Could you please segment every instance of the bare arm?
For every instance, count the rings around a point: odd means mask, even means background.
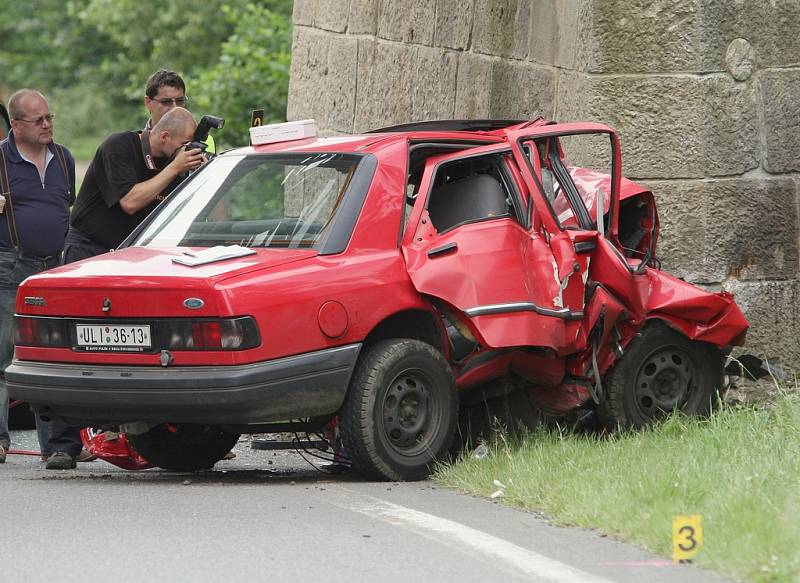
[[[200,149],[196,149],[188,151],[181,150],[172,162],[154,177],[134,185],[128,193],[120,199],[119,204],[124,212],[131,215],[151,204],[176,177],[184,173],[198,168],[205,160]]]

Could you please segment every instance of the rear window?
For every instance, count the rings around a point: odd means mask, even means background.
[[[139,235],[132,244],[159,247],[181,246],[200,247],[237,244],[248,247],[316,248],[328,236],[337,215],[341,210],[362,157],[349,154],[322,153],[316,154],[222,156],[216,159],[167,199],[156,216]]]

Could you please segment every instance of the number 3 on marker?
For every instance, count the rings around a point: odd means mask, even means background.
[[[673,553],[673,560],[677,561],[688,560],[696,556],[700,549],[703,541],[702,528],[702,515],[673,516],[672,527]]]

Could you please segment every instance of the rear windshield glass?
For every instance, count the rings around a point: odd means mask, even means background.
[[[345,196],[361,157],[349,154],[321,153],[315,154],[222,156],[213,161],[165,201],[155,218],[134,241],[134,245],[161,247],[181,246],[202,247],[237,244],[248,247],[317,248],[327,235]]]

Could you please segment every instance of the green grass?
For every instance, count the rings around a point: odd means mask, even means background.
[[[673,515],[702,514],[705,541],[695,563],[727,575],[762,582],[800,581],[800,396],[783,394],[772,407],[725,408],[709,419],[691,419],[676,415],[649,430],[607,437],[544,429],[512,442],[500,435],[482,460],[466,455],[456,464],[440,466],[434,476],[442,485],[486,497],[499,489],[494,479],[505,485],[502,501],[508,505],[542,513],[557,524],[591,528],[636,544],[668,558],[671,554],[671,522]]]

